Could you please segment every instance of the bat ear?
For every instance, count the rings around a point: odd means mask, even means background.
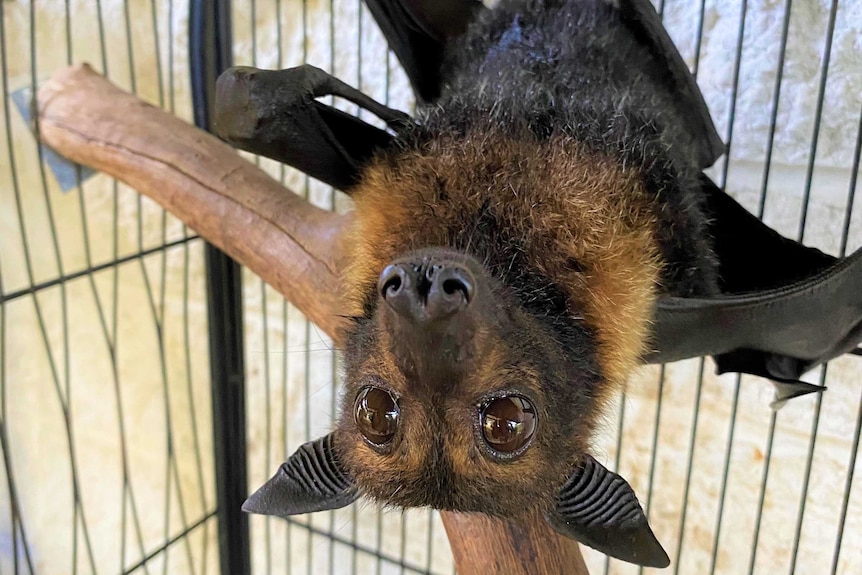
[[[670,564],[669,558],[650,528],[646,517],[631,486],[621,477],[605,468],[588,454],[556,496],[555,507],[545,516],[554,529],[612,557],[643,566],[664,568]]]
[[[355,501],[359,494],[352,480],[343,469],[333,449],[333,433],[317,440],[304,444],[281,466],[273,477],[246,500],[242,508],[244,512],[284,517],[312,512],[341,508]]]

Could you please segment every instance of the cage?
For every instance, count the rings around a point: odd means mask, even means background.
[[[340,360],[331,340],[247,269],[239,275],[178,220],[122,183],[67,162],[39,144],[33,129],[32,94],[55,70],[86,60],[118,85],[192,123],[202,96],[194,80],[195,60],[211,57],[188,0],[0,0],[0,47],[3,96],[0,196],[0,574],[157,573],[454,573],[448,540],[436,512],[383,510],[364,504],[286,521],[254,516],[244,534],[237,509],[226,509],[231,489],[260,484],[300,444],[329,430],[336,407]],[[715,374],[711,358],[641,368],[611,411],[595,441],[597,458],[629,477],[670,555],[673,573],[857,573],[862,571],[862,484],[856,477],[862,410],[862,359],[845,355],[805,377],[829,389],[771,411],[772,388],[765,379]],[[837,255],[862,246],[862,224],[855,196],[862,143],[862,0],[667,0],[656,3],[665,25],[695,75],[729,151],[709,172],[735,199],[782,234]],[[411,110],[412,96],[407,79],[361,0],[236,0],[228,3],[232,62],[273,69],[311,62],[394,108]],[[270,174],[325,209],[350,210],[349,198],[283,165],[244,154]],[[630,573],[640,569],[583,548],[590,573]],[[241,370],[245,390],[229,382],[225,370]],[[334,103],[353,114],[350,103]]]

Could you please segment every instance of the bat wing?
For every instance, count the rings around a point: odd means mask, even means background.
[[[717,132],[705,101],[693,75],[688,68],[664,27],[660,17],[649,0],[618,0],[618,10],[621,17],[641,46],[649,52],[657,66],[651,71],[661,85],[674,95],[675,112],[682,120],[692,144],[698,148],[699,168],[704,169],[712,165],[725,151],[725,147]]]
[[[803,373],[830,359],[855,350],[862,338],[862,249],[845,258],[838,259],[783,237],[752,215],[704,176],[703,189],[707,209],[713,220],[712,229],[722,282],[722,295],[704,299],[668,297],[659,300],[654,327],[653,353],[647,360],[656,363],[706,355],[715,356],[719,372],[742,372],[769,378],[776,384],[778,402],[824,388],[797,381]]]
[[[234,66],[218,78],[214,123],[217,134],[235,147],[285,163],[339,189],[346,190],[355,184],[362,164],[378,149],[387,145],[392,139],[391,134],[342,111],[317,101],[319,97],[336,96],[344,98],[375,115],[396,131],[411,119],[404,113],[388,108],[316,67],[305,65],[294,68],[274,71]],[[419,100],[429,101],[439,95],[441,68],[445,46],[449,39],[463,32],[467,25],[484,6],[476,0],[365,0],[391,47],[401,62]]]
[[[478,0],[364,0],[391,48],[401,63],[419,100],[426,102],[434,100],[440,93],[441,71],[445,48],[448,40],[463,33],[469,23],[485,7]]]
[[[319,102],[317,97],[336,96],[346,99],[375,115],[396,131],[412,120],[407,115],[381,104],[316,67],[305,65],[294,68],[274,71],[238,66],[227,70],[218,79],[214,123],[217,134],[235,147],[285,163],[339,189],[347,189],[356,183],[360,168],[379,147],[385,146],[393,139],[390,133],[335,108]]]
[[[705,299],[665,297],[659,301],[654,326],[653,352],[647,361],[656,363],[706,355],[714,355],[719,373],[738,372],[767,377],[776,385],[776,408],[788,399],[824,389],[798,380],[803,373],[824,362],[855,349],[862,339],[862,251],[840,260],[781,236],[743,208],[706,177],[702,176],[703,202],[713,222],[710,229],[719,263],[722,296]],[[697,149],[700,169],[710,166],[725,150],[693,75],[689,71],[649,0],[619,0],[619,13],[641,45],[648,49],[657,65],[652,74],[675,95],[676,110]]]

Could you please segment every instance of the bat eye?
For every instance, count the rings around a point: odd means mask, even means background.
[[[480,413],[481,432],[486,443],[491,450],[502,455],[511,455],[524,449],[532,439],[535,431],[537,419],[536,411],[532,403],[524,397],[513,395],[495,398],[486,403]]]
[[[367,441],[376,446],[381,446],[391,442],[396,432],[400,410],[395,400],[390,393],[376,387],[364,387],[357,396],[354,408],[354,419],[360,431]]]

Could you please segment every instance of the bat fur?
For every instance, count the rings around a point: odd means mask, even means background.
[[[622,386],[644,352],[653,305],[658,294],[707,295],[717,292],[717,272],[698,195],[700,171],[691,136],[674,112],[673,99],[655,63],[606,0],[506,1],[481,15],[449,50],[441,97],[417,110],[417,124],[374,158],[351,191],[357,208],[345,285],[356,315],[345,350],[346,392],[335,440],[338,454],[362,493],[387,504],[480,512],[510,517],[547,505],[585,452],[607,398]],[[485,297],[464,329],[464,356],[449,370],[434,369],[436,344],[433,338],[412,338],[394,328],[381,304],[377,281],[384,267],[400,257],[442,249],[462,255]],[[521,456],[500,462],[486,456],[476,434],[477,409],[484,398],[515,390],[534,401],[540,419],[534,442]],[[401,411],[398,435],[388,451],[372,450],[358,433],[353,417],[353,401],[360,389],[372,383],[397,396]]]

